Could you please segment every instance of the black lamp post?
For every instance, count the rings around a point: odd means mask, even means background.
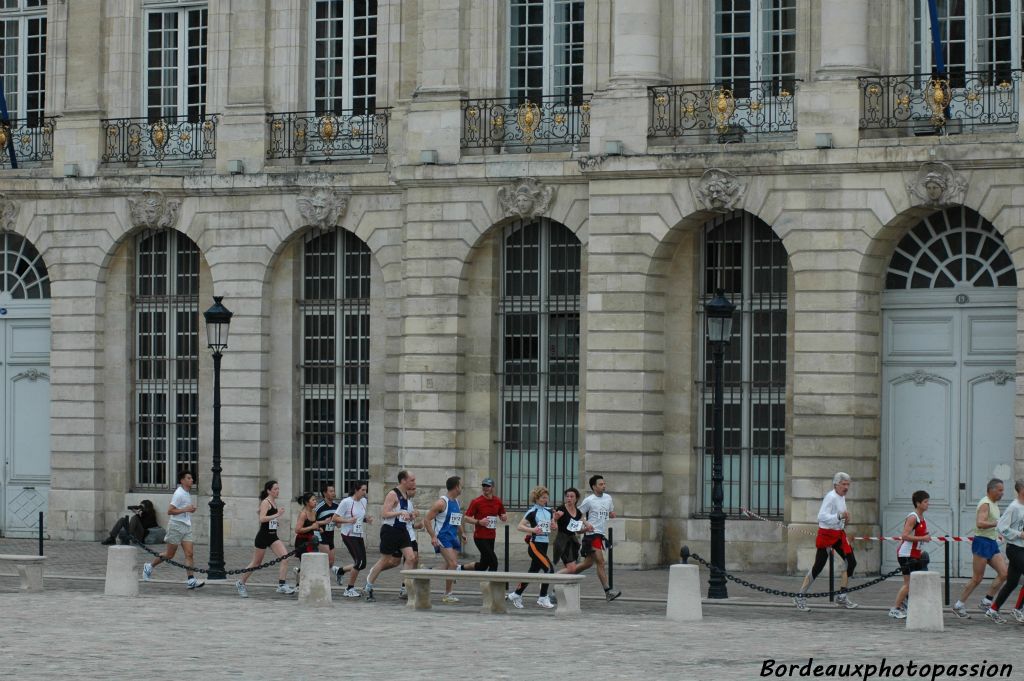
[[[732,318],[735,307],[724,295],[723,289],[718,289],[713,299],[705,305],[708,338],[713,354],[714,376],[713,431],[712,510],[710,516],[711,546],[711,565],[720,569],[710,574],[708,597],[718,599],[728,598],[724,573],[725,567],[725,514],[723,510],[724,493],[723,486],[724,415],[723,408],[724,395],[723,390],[724,351],[731,339]]]
[[[213,351],[214,368],[213,437],[212,475],[211,487],[212,497],[209,503],[210,511],[210,541],[208,579],[226,579],[223,539],[223,513],[224,503],[221,499],[221,466],[220,445],[221,441],[220,422],[221,409],[220,388],[220,377],[222,353],[227,347],[229,326],[233,313],[222,305],[222,297],[214,296],[214,305],[204,313],[209,348]]]

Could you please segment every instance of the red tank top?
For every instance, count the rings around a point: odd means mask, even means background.
[[[913,536],[924,536],[928,534],[927,525],[926,520],[915,512],[911,514],[907,517],[914,516],[918,521],[913,531]],[[919,547],[921,542],[912,542],[910,545],[910,552],[909,557],[916,559],[923,554]],[[903,547],[907,542],[902,541],[898,546],[897,556],[904,556]]]

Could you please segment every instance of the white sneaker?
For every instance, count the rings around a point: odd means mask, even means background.
[[[143,565],[142,575],[143,581],[151,581],[153,571],[153,567],[151,563],[147,563]]]
[[[899,619],[906,619],[907,615],[906,611],[898,608],[890,608],[888,615],[890,618]]]
[[[246,585],[242,582],[240,580],[236,580],[235,585],[238,595],[242,598],[248,598],[248,594]]]
[[[985,617],[998,624],[1006,623],[1006,620],[1002,617],[998,611],[991,608],[988,608],[985,613]]]
[[[205,582],[197,579],[193,576],[188,578],[186,582],[187,589],[193,590],[201,587],[205,585]]]
[[[979,607],[983,612],[987,612],[991,607],[993,603],[993,600],[987,597],[986,597],[981,600]]]
[[[442,598],[442,603],[449,604],[456,604],[462,601],[458,598],[454,594],[444,594]]]
[[[361,595],[360,591],[354,588],[347,588],[343,593],[343,597],[350,598],[360,598],[362,594]]]
[[[970,618],[970,616],[964,604],[958,602],[952,605],[951,608],[952,612],[959,618],[965,619]]]
[[[850,601],[847,595],[842,593],[837,595],[835,601],[835,605],[838,607],[848,609],[854,609],[860,607],[855,602]]]
[[[542,607],[548,609],[555,608],[555,605],[551,602],[550,598],[546,596],[542,596],[537,599],[537,604]]]
[[[808,612],[810,609],[804,596],[796,596],[793,600],[795,606],[798,611],[804,612]]]
[[[408,596],[406,587],[405,586],[401,586],[398,593],[398,598],[403,600],[407,600]]]
[[[1011,614],[1016,622],[1024,624],[1024,610],[1018,609],[1011,609]]]
[[[518,594],[513,591],[508,593],[506,597],[509,601],[511,601],[514,607],[518,609],[522,609],[524,607],[522,597]]]
[[[286,583],[284,584],[280,584],[277,588],[277,593],[286,594],[290,595],[296,593],[296,589]]]

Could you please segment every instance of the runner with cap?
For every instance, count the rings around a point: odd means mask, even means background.
[[[476,571],[497,571],[499,563],[495,550],[497,521],[507,522],[507,513],[502,501],[494,492],[494,478],[486,477],[481,482],[482,491],[481,495],[473,499],[466,510],[463,521],[474,526],[474,543],[480,554],[480,560],[474,564]]]

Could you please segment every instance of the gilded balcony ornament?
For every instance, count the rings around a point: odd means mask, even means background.
[[[946,120],[946,109],[950,102],[951,94],[948,79],[934,78],[925,86],[925,100],[932,113],[931,122],[937,127],[943,126]]]
[[[881,87],[877,84],[871,84],[867,86],[866,91],[869,96],[876,97],[881,94]]]
[[[966,95],[966,100],[973,103],[979,99],[979,94],[973,90],[969,90]]]
[[[21,145],[26,146],[30,144],[31,140],[31,136],[27,134],[23,134],[20,140]]]
[[[585,114],[589,114],[591,107],[590,102],[588,101],[584,101],[580,107],[581,111]]]
[[[129,138],[129,144],[133,147],[138,147],[141,143],[141,136],[137,133],[133,133]]]
[[[284,126],[284,122],[280,119],[275,119],[272,124],[272,130],[277,131],[283,130]]]
[[[532,144],[535,139],[535,133],[540,124],[541,112],[538,106],[526,99],[519,107],[517,111],[516,118],[517,125],[523,134],[523,140],[527,145]]]
[[[762,103],[758,100],[752,100],[750,103],[750,111],[759,111],[762,107]]]
[[[718,132],[722,133],[727,132],[729,128],[729,123],[735,111],[735,99],[731,90],[724,88],[712,92],[710,106],[713,115],[717,123]]]
[[[211,120],[204,121],[202,128],[203,126],[204,131],[209,132],[213,130],[213,121]]]
[[[152,125],[150,131],[152,141],[157,148],[162,150],[168,141],[168,132],[167,125],[162,118]]]
[[[475,106],[469,106],[466,110],[466,114],[468,118],[473,119],[477,118],[479,114],[479,109]]]
[[[554,119],[555,123],[560,126],[564,124],[566,120],[566,116],[562,113],[557,113],[559,114],[555,114]]]
[[[1007,90],[1011,88],[1011,86],[1010,82],[1004,79],[1004,80],[999,83],[997,87],[1001,90]]]
[[[109,125],[107,129],[107,137],[116,137],[118,134],[118,130],[117,126],[113,125]]]
[[[300,129],[296,130],[295,135],[296,139],[301,140],[306,136],[306,131],[303,129]]]
[[[501,128],[504,124],[504,116],[500,114],[496,114],[492,119],[491,123],[494,128]]]
[[[668,97],[666,93],[661,92],[656,95],[655,100],[656,104],[661,107],[664,107],[668,101]]]
[[[900,108],[908,108],[910,104],[910,95],[903,95],[897,98],[897,103]]]
[[[328,113],[320,117],[319,123],[320,135],[323,140],[330,142],[335,136],[337,131],[334,117]]]
[[[792,96],[791,92],[787,89],[783,87],[780,91],[779,96],[782,99],[787,99],[791,97]]]
[[[362,131],[361,127],[357,125],[353,125],[350,132],[350,136],[354,137],[358,137],[362,135]]]
[[[179,141],[183,142],[187,142],[189,141],[191,137],[189,133],[185,131],[182,131],[179,135]]]
[[[692,118],[695,114],[695,105],[691,102],[687,102],[683,109],[685,117]]]

